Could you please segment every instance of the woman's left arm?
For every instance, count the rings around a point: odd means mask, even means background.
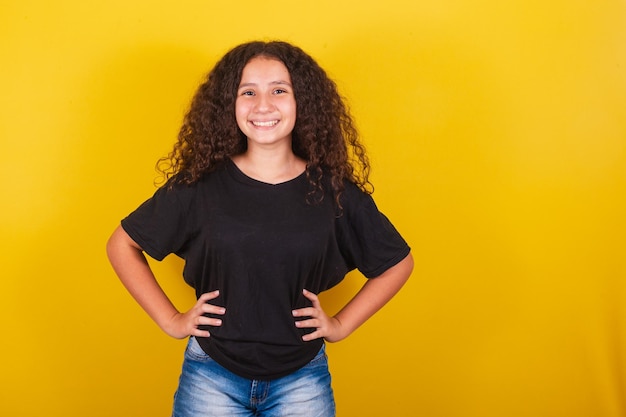
[[[385,305],[401,288],[408,279],[413,269],[413,259],[410,252],[403,260],[377,277],[368,280],[350,302],[349,302],[333,317],[328,316],[323,309],[316,294],[304,290],[304,296],[312,302],[313,306],[292,311],[294,317],[311,317],[296,322],[296,326],[300,328],[316,328],[314,332],[305,335],[302,340],[307,341],[322,338],[330,342],[337,342],[347,337]]]

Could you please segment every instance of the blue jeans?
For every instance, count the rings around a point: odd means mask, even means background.
[[[324,346],[312,361],[299,370],[287,376],[270,381],[250,380],[231,373],[213,360],[203,351],[193,336],[189,338],[178,389],[174,398],[173,417],[250,417],[254,416],[273,417],[335,417],[335,405],[327,359]]]

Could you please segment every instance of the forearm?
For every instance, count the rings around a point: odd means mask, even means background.
[[[404,259],[381,275],[377,277],[369,279],[351,301],[333,317],[340,323],[341,331],[341,336],[336,340],[328,340],[332,342],[340,340],[346,337],[354,331],[384,306],[402,287],[408,279],[413,269],[413,260],[410,253]]]
[[[159,285],[142,251],[121,227],[117,227],[107,244],[107,254],[112,266],[123,285],[137,302],[156,323],[162,330],[171,335],[171,331],[168,327],[174,317],[179,313]]]

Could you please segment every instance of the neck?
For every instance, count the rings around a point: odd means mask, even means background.
[[[248,176],[257,180],[268,183],[275,184],[288,181],[300,175],[306,167],[306,162],[299,158],[290,150],[283,152],[269,151],[261,149],[249,149],[244,153],[233,157],[232,159],[239,169]]]

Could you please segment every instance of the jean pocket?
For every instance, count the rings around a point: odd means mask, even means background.
[[[327,366],[327,355],[325,351],[325,343],[324,345],[323,343],[321,348],[316,355],[306,366],[308,367],[323,366]]]
[[[204,362],[212,360],[210,356],[205,352],[199,344],[195,337],[191,336],[187,346],[186,352],[185,353],[189,359],[197,361],[202,361]]]

